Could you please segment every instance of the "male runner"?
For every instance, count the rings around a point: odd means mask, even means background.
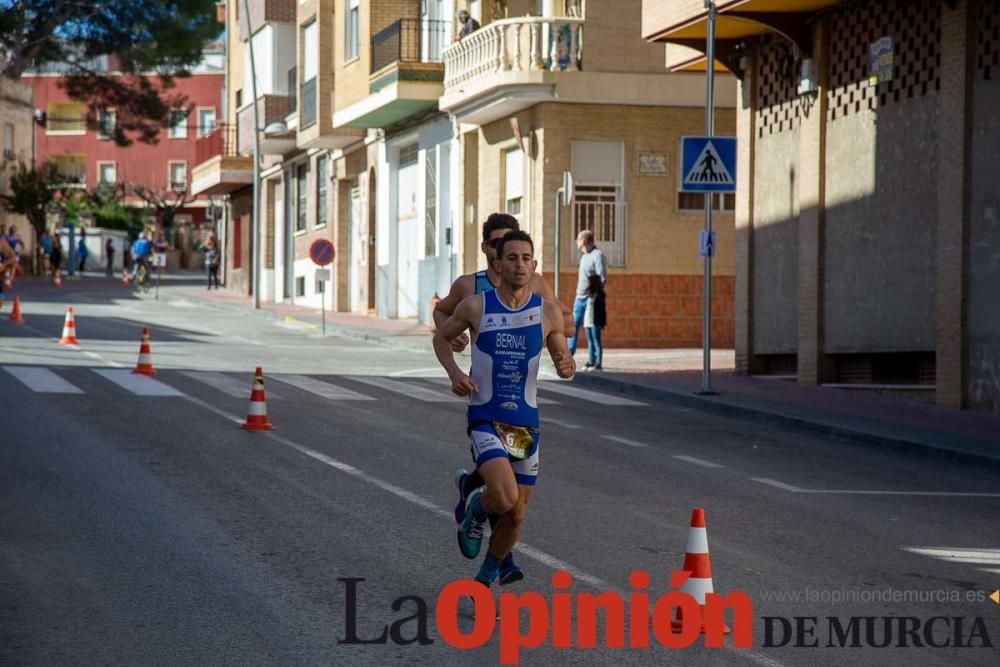
[[[480,551],[484,525],[491,514],[500,516],[490,536],[489,551],[475,579],[489,587],[500,575],[501,563],[515,545],[538,472],[539,421],[536,397],[538,366],[543,346],[548,349],[560,378],[572,377],[576,365],[568,350],[559,306],[530,291],[531,277],[537,267],[532,240],[526,232],[511,231],[496,244],[501,281],[496,290],[465,298],[434,336],[435,353],[448,374],[455,394],[469,397],[468,428],[477,469],[486,486],[470,491],[458,533],[459,547],[466,558],[475,559]],[[470,328],[474,338],[470,376],[462,372],[455,362],[452,341]]]
[[[495,289],[500,280],[500,274],[494,263],[496,256],[496,242],[510,232],[519,230],[519,223],[513,216],[502,213],[492,213],[483,225],[481,249],[487,259],[487,269],[473,274],[464,275],[455,280],[448,295],[438,303],[432,314],[437,330],[452,315],[461,301],[469,296],[481,294]],[[463,469],[456,473],[455,480],[460,495],[455,508],[456,523],[461,523],[464,517],[466,500],[469,493],[484,483],[481,476],[474,471],[471,475]],[[514,562],[513,553],[504,557],[499,582],[502,586],[523,580],[523,573]],[[531,275],[530,289],[547,301],[559,304],[550,285],[536,272]],[[464,332],[451,342],[454,352],[462,352],[469,343],[469,337]],[[560,304],[564,323],[568,328],[572,322],[572,314],[568,308]],[[491,516],[491,528],[494,521]]]

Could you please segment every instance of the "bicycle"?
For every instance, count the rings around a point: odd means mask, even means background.
[[[150,288],[151,274],[147,267],[145,262],[140,262],[136,272],[134,280],[137,288],[142,290],[144,293],[149,294]]]

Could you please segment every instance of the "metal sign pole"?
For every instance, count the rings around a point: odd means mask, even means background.
[[[326,337],[325,336],[325,281],[321,281],[320,284],[321,308],[322,336]]]
[[[559,298],[560,269],[560,250],[561,228],[561,200],[563,196],[563,188],[559,188],[555,195],[554,225],[555,227],[554,250],[554,294],[557,299]]]
[[[716,394],[711,385],[711,298],[712,252],[706,252],[704,260],[703,347],[703,366],[701,394]],[[714,136],[714,72],[715,28],[716,10],[714,0],[704,0],[707,11],[706,120],[706,136]],[[715,192],[705,192],[705,230],[710,241],[712,233],[712,208]]]

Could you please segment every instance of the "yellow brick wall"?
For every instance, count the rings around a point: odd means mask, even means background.
[[[625,142],[625,195],[628,206],[628,237],[627,266],[615,272],[675,274],[699,274],[703,263],[697,252],[699,234],[703,226],[703,213],[678,211],[678,179],[680,138],[685,134],[703,134],[704,112],[696,108],[670,108],[561,104],[541,104],[516,115],[523,135],[535,130],[536,160],[525,160],[529,173],[528,209],[522,217],[522,226],[532,234],[542,250],[543,266],[552,269],[548,263],[554,255],[553,222],[554,192],[561,185],[563,172],[571,168],[572,140],[602,140]],[[507,117],[465,135],[464,142],[474,141],[474,151],[466,150],[466,184],[473,180],[472,189],[465,194],[465,203],[476,203],[478,225],[492,212],[503,210],[503,153],[517,146]],[[718,243],[713,269],[717,275],[735,275],[735,241],[733,213],[715,213],[714,222]],[[637,162],[639,152],[666,153],[668,174],[661,176],[639,176]],[[563,211],[562,271],[572,271],[569,209]],[[716,110],[716,133],[730,136],[736,131],[734,110]],[[470,152],[477,159],[469,161]]]
[[[646,42],[642,37],[641,0],[617,0],[613,2],[586,2],[583,36],[584,50],[584,69],[606,72],[653,73],[662,74],[664,69],[664,44]]]
[[[547,220],[552,215],[554,191],[561,185],[563,171],[571,168],[572,140],[622,140],[625,145],[625,196],[628,203],[628,240],[627,265],[621,272],[638,273],[694,274],[701,272],[702,262],[697,252],[699,233],[703,225],[703,215],[699,213],[682,213],[677,210],[679,140],[685,134],[702,134],[704,127],[703,110],[695,108],[671,108],[546,104],[539,105],[545,140],[543,169],[535,177],[535,185],[545,195],[540,210]],[[717,255],[712,266],[718,275],[735,275],[733,214],[716,214],[714,221],[718,237]],[[639,152],[666,153],[668,173],[664,176],[639,176],[637,164]],[[716,133],[732,135],[735,131],[735,113],[731,110],[718,110],[716,114]],[[572,270],[569,252],[563,252],[563,270]],[[567,231],[562,241],[564,247],[573,241]],[[546,239],[545,252],[552,253],[552,239]]]

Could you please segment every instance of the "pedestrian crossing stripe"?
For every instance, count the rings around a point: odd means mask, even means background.
[[[735,181],[720,156],[712,141],[707,141],[689,171],[684,178],[684,184],[713,184],[735,186]]]
[[[371,386],[418,401],[439,403],[464,401],[443,387],[451,382],[443,378],[427,378],[435,387],[431,388],[419,380],[407,382],[376,376],[345,376],[351,381]],[[167,383],[162,375],[159,379],[134,374],[128,369],[90,368],[91,372],[137,396],[186,397],[185,393]],[[44,367],[2,366],[3,370],[33,392],[47,394],[82,394],[89,393],[60,376],[57,372]],[[268,377],[288,386],[334,401],[373,401],[379,399],[333,383],[303,375],[277,374]],[[571,397],[582,401],[620,407],[645,406],[646,404],[617,395],[587,390],[565,382],[543,381],[538,383],[540,390]],[[213,388],[232,397],[241,398],[249,396],[251,386],[242,378],[238,379],[227,373],[204,371],[177,371],[178,374]],[[560,404],[556,400],[539,397],[539,404]]]

